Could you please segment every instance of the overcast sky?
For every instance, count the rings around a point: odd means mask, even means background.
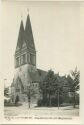
[[[80,12],[79,3],[61,2],[29,2],[25,3],[21,2],[22,3],[7,2],[3,2],[3,6],[2,7],[3,11],[2,18],[2,51],[1,49],[2,55],[3,79],[7,79],[7,85],[11,84],[14,74],[14,55],[17,42],[20,25],[21,19],[23,20],[24,26],[27,18],[28,12],[29,9],[29,13],[32,27],[35,45],[37,52],[37,68],[40,68],[46,71],[50,69],[54,70],[57,74],[58,71],[61,75],[66,74],[70,72],[70,70],[74,70],[76,66],[79,68],[79,61],[80,43],[79,45],[80,37],[80,30],[79,32],[80,26]]]

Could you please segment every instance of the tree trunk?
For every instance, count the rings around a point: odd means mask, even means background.
[[[29,100],[29,109],[30,107],[30,98]]]
[[[58,91],[58,110],[59,108],[59,89]]]
[[[75,92],[74,93],[74,103],[73,107],[75,108],[76,103]]]
[[[27,94],[28,100],[28,108],[30,108],[30,104],[31,100],[30,93]]]
[[[51,96],[49,92],[49,106],[51,106]]]
[[[30,107],[30,103],[31,99],[30,90],[29,88],[29,100],[28,98],[29,104],[29,109]]]

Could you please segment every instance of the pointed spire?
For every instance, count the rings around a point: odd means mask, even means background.
[[[32,30],[30,18],[28,13],[25,29],[25,37],[28,48],[33,48],[35,50],[34,40]]]
[[[23,21],[21,20],[20,28],[18,38],[17,46],[19,46],[21,48],[23,40],[24,40],[24,30]]]

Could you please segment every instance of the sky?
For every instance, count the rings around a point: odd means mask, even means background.
[[[70,71],[75,69],[76,65],[77,66],[79,70],[80,50],[80,43],[79,45],[80,39],[80,12],[79,2],[74,3],[70,2],[9,2],[4,2],[3,0],[2,7],[2,28],[1,30],[2,34],[1,51],[1,55],[2,77],[4,82],[7,85],[5,86],[10,85],[14,76],[14,55],[17,43],[18,36],[20,25],[21,20],[23,20],[24,26],[25,28],[25,25],[28,13],[29,13],[32,27],[35,45],[37,53],[37,58],[36,62],[37,64],[37,68],[39,68],[47,71],[50,69],[54,70],[56,74],[58,71],[60,75],[64,75],[70,73]],[[3,79],[8,79],[6,80]]]

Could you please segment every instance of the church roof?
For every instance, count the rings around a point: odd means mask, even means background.
[[[24,29],[23,23],[22,19],[21,21],[20,28],[18,38],[16,50],[17,50],[18,46],[21,50],[21,48],[24,42],[26,43],[28,49],[33,49],[35,52],[35,47],[33,35],[31,23],[30,19],[29,14],[28,14],[26,22],[26,25]]]
[[[14,82],[12,82],[11,85],[11,87],[14,87]]]
[[[23,21],[21,20],[20,28],[18,38],[17,45],[20,49],[24,40],[24,30]]]
[[[28,71],[29,77],[28,78],[30,82],[37,83],[42,82],[47,74],[47,72],[43,70],[39,69],[35,70],[37,71]],[[17,89],[19,84],[20,85],[23,92],[24,86],[24,80],[20,80],[22,79],[18,76],[15,80],[14,82],[14,79],[11,85],[11,87],[16,87]]]
[[[38,72],[39,71],[34,71],[36,72],[29,72],[30,78],[32,82],[40,82],[40,78]]]
[[[38,70],[39,78],[40,76],[40,81],[43,81],[46,75],[47,75],[47,71],[45,71],[41,69],[36,69]]]
[[[38,82],[43,81],[45,77],[47,74],[47,72],[40,69],[38,69],[34,72],[29,72],[30,77],[32,82]]]
[[[16,84],[15,84],[17,88],[19,84],[20,84],[22,88],[24,88],[22,82],[21,78],[18,76],[16,80]]]
[[[21,78],[18,76],[14,82],[14,79],[11,85],[11,87],[13,87],[18,88],[20,84],[22,92],[24,88]]]
[[[30,19],[29,14],[28,14],[26,22],[25,31],[25,40],[28,48],[33,48],[35,51],[35,47],[34,40],[32,30],[31,23]]]

